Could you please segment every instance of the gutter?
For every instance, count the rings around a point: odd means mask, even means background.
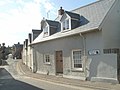
[[[71,34],[67,35],[64,35],[60,36],[62,35],[55,37],[57,36],[53,36],[52,38],[49,39],[47,36],[47,39],[42,38],[40,41],[32,43],[28,46],[30,46],[44,42],[53,40],[66,37],[78,34],[83,33],[87,33],[92,32],[97,30],[98,31],[99,31],[98,27],[94,27],[96,28],[86,30],[84,31],[80,31],[76,33],[71,32]],[[66,34],[67,33],[68,34],[70,32],[68,31],[67,31],[63,33],[61,31],[61,34]],[[75,30],[70,30],[73,31]],[[49,36],[50,37],[53,35]]]

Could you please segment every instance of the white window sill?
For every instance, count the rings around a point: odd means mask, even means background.
[[[44,37],[49,37],[49,35],[45,35],[42,37],[46,38]]]
[[[70,71],[77,72],[83,72],[83,68],[74,68]]]
[[[61,30],[61,32],[64,32],[62,33],[72,30],[70,29],[64,29],[66,30]]]
[[[49,62],[47,62],[43,64],[47,65],[51,65],[51,63]]]

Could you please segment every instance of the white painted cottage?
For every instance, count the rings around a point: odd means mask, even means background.
[[[33,51],[33,62],[34,68],[33,68],[37,73],[41,73],[49,75],[63,75],[63,77],[69,78],[73,78],[77,79],[95,81],[103,81],[107,82],[118,83],[119,82],[120,68],[120,15],[120,0],[100,0],[98,1],[90,4],[76,9],[71,11],[66,11],[61,8],[59,11],[59,15],[58,16],[55,20],[51,20],[43,19],[41,22],[41,27],[42,33],[29,45],[32,47]]]

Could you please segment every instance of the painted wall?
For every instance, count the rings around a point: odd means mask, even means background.
[[[86,54],[88,59],[87,60],[86,66],[87,78],[88,80],[97,81],[102,81],[111,82],[118,83],[117,78],[117,54],[104,54],[103,51],[103,47],[104,45],[102,35],[102,31],[97,31],[99,32],[94,32],[88,33],[85,35],[84,35],[86,38]],[[95,50],[99,50],[99,53],[95,55],[96,54],[89,54],[90,51],[94,51]]]
[[[30,69],[30,65],[31,59],[30,60],[31,56],[30,58],[31,51],[30,53],[30,47],[28,45],[27,52],[27,60],[28,58],[27,63],[27,65]]]
[[[31,52],[32,50],[32,57],[33,65],[32,69],[33,68],[32,70],[35,74],[37,71],[37,66],[38,68],[37,62],[37,58],[36,51],[34,47],[33,46]]]
[[[27,57],[27,55],[25,47],[23,47],[23,50],[22,57],[23,55],[22,59],[24,64],[26,65]]]
[[[90,67],[89,70],[90,68],[89,79],[92,81],[102,81],[107,82],[111,83],[109,82],[114,83],[118,83],[117,76],[117,54],[106,54],[104,55],[99,55],[93,58],[89,58],[89,61],[91,59]]]
[[[27,61],[26,62],[28,63],[26,63],[29,69],[31,69],[33,72],[33,54],[32,47],[30,46],[28,46],[27,55]]]
[[[22,57],[22,62],[25,63],[25,49],[23,44],[23,48]]]
[[[47,74],[48,71],[50,75],[51,74],[54,75],[56,74],[55,63],[55,51],[57,51],[62,50],[63,52],[63,72],[65,77],[70,76],[68,77],[80,78],[82,77],[83,78],[85,77],[84,72],[76,71],[78,72],[74,71],[71,70],[72,66],[72,50],[77,49],[81,49],[83,48],[82,39],[79,35],[80,34],[72,36],[71,37],[67,37],[55,40],[44,42],[33,46],[36,52],[37,61],[38,71],[38,72]],[[52,64],[48,64],[50,65],[44,63],[44,58],[43,58],[45,54],[49,54],[50,56],[50,63]]]
[[[56,74],[55,63],[55,51],[63,50],[63,75],[64,77],[80,79],[84,80],[87,75],[87,77],[88,80],[97,81],[104,80],[113,82],[117,82],[117,56],[116,54],[112,54],[108,55],[103,54],[103,40],[101,34],[102,36],[102,31],[97,31],[95,32],[88,33],[83,35],[85,39],[83,42],[83,39],[80,35],[76,35],[68,37],[55,40],[49,41],[34,45],[34,50],[36,54],[37,66],[38,73],[42,73],[47,74],[49,71],[49,74],[54,75]],[[82,49],[82,52],[84,47],[83,43],[84,41],[85,42],[86,54],[87,58],[86,68],[84,72],[78,71],[76,71],[72,70],[72,50],[78,49]],[[50,63],[52,64],[45,64],[44,61],[44,56],[45,54],[49,54],[50,56]],[[93,51],[91,50],[99,50],[99,53],[96,55],[92,55],[88,54],[89,51]]]

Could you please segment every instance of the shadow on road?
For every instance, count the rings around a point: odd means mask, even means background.
[[[0,68],[0,90],[45,90],[31,85],[24,82],[19,81],[14,79],[10,73],[6,70],[4,68]]]

